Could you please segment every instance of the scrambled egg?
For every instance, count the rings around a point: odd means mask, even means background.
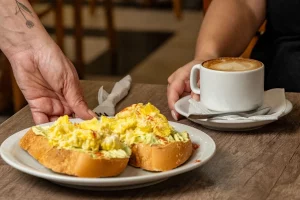
[[[52,126],[44,127],[38,126],[32,127],[33,132],[38,135],[42,135],[46,137],[51,145],[60,148],[78,150],[92,153],[92,154],[101,152],[107,157],[129,157],[131,153],[130,148],[126,145],[120,141],[119,137],[115,134],[111,134],[106,131],[102,131],[103,128],[101,124],[96,118],[78,123],[73,124],[69,120],[68,116],[64,116],[59,118]]]
[[[94,119],[72,124],[67,116],[62,116],[51,126],[45,127],[37,126],[31,127],[35,134],[46,136],[50,144],[56,147],[60,148],[77,150],[91,153],[93,155],[99,154],[99,152],[106,157],[121,158],[128,157],[132,154],[129,146],[136,143],[143,143],[152,145],[157,144],[165,144],[170,142],[181,141],[185,142],[189,140],[187,132],[177,132],[169,123],[165,116],[161,114],[159,110],[150,103],[146,104],[138,103],[126,108],[120,112],[113,118],[102,116],[100,121],[95,118]]]
[[[114,118],[109,118],[102,115],[101,120],[102,125],[106,127],[109,131],[119,135],[122,141],[129,145],[135,143],[158,144],[164,144],[169,142],[180,141],[184,141],[184,142],[189,140],[188,135],[185,131],[181,133],[176,131],[168,122],[167,118],[163,115],[160,112],[157,108],[150,103],[146,104],[138,103],[126,108],[117,114]]]

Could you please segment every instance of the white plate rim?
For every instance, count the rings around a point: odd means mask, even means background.
[[[213,139],[208,135],[202,131],[193,127],[178,123],[169,121],[172,126],[177,126],[188,127],[188,129],[194,129],[198,135],[200,133],[206,140],[210,142],[211,147],[213,150],[209,156],[205,160],[201,160],[201,162],[193,162],[194,164],[187,167],[182,168],[185,164],[175,169],[165,172],[153,173],[153,175],[146,175],[131,177],[121,177],[95,178],[86,178],[74,177],[60,174],[56,173],[49,173],[42,172],[25,165],[21,166],[10,159],[5,150],[6,144],[15,138],[19,137],[17,136],[24,133],[29,130],[29,128],[17,132],[9,137],[1,144],[0,151],[1,156],[4,161],[13,167],[23,172],[37,177],[42,178],[56,182],[66,183],[71,184],[79,185],[78,182],[84,183],[95,184],[100,184],[98,183],[106,184],[114,186],[113,184],[117,181],[119,185],[132,185],[139,181],[143,181],[143,183],[167,178],[187,172],[195,169],[199,167],[209,161],[214,155],[216,151],[216,145]],[[73,119],[72,122],[77,122],[78,119]],[[52,124],[51,123],[42,124],[42,126]]]

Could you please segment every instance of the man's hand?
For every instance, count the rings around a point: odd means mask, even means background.
[[[81,91],[78,77],[75,69],[72,63],[66,57],[54,42],[50,42],[38,50],[29,49],[19,53],[9,58],[13,69],[16,80],[30,107],[34,122],[37,124],[53,121],[62,115],[70,115],[74,114],[83,119],[89,119],[96,115],[90,110],[88,108]]]

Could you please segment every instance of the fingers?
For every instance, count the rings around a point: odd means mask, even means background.
[[[67,86],[66,85],[65,95],[64,93],[65,98],[71,109],[72,109],[76,116],[82,119],[87,120],[97,116],[94,112],[89,109],[86,103],[82,94],[81,87],[80,89],[79,81],[74,80],[74,82],[69,82]]]
[[[43,113],[39,112],[32,112],[32,114],[33,120],[36,125],[45,123],[49,122],[49,119],[47,115]]]
[[[198,94],[196,94],[192,92],[191,95],[192,98],[197,101],[200,101],[200,95]]]
[[[172,117],[177,121],[178,120],[182,117],[176,112],[174,107],[176,102],[178,101],[180,97],[190,94],[190,90],[188,85],[188,88],[185,80],[181,80],[177,79],[179,80],[175,80],[169,84],[167,90],[168,101],[169,109],[170,107]]]
[[[178,100],[181,94],[183,93],[184,89],[184,82],[179,80],[177,81],[175,81],[168,85],[167,92],[168,101],[168,105],[170,109],[170,110],[174,110],[174,105]]]
[[[171,109],[171,114],[172,116],[176,121],[179,120],[180,116],[175,110],[174,105],[175,107],[175,104],[183,94],[185,92],[190,92],[189,79],[189,73],[184,67],[180,68],[171,75],[168,79],[168,86],[167,90],[168,104],[170,111]]]
[[[171,110],[171,114],[174,120],[178,121],[181,117],[179,114],[179,112],[178,114],[175,110]]]
[[[169,84],[167,89],[168,105],[171,111],[171,113],[174,119],[177,120],[180,118],[180,115],[176,112],[174,108],[175,104],[179,99],[181,97],[186,95],[191,94],[190,81],[189,82],[190,76],[190,74],[191,68],[196,64],[200,62],[196,60],[188,63],[184,66],[175,71],[168,79]]]
[[[60,116],[51,116],[50,118],[49,116],[49,121],[51,121],[52,122],[57,120]]]
[[[184,92],[186,92],[190,93],[191,92],[190,81],[191,80],[185,80],[184,82],[185,88]]]
[[[167,92],[169,108],[172,110],[174,109],[174,105],[181,97],[186,96],[191,94],[191,89],[190,91],[189,83],[185,84],[181,83],[177,81],[168,85]],[[183,80],[182,82],[184,82]]]
[[[200,101],[200,95],[198,94],[193,93],[195,92],[191,92],[191,98],[192,98],[197,101]],[[200,81],[198,81],[197,84],[198,87],[200,87]]]
[[[98,117],[97,116],[93,111],[89,109],[85,101],[82,99],[71,105],[71,107],[74,112],[76,117],[86,120],[90,119],[94,117]]]
[[[92,119],[93,117],[97,117],[97,115],[89,109],[86,102],[85,102],[83,94],[80,85],[78,75],[71,61],[67,59],[68,62],[70,67],[70,71],[66,71],[68,72],[63,85],[63,91],[62,89],[63,96],[71,110],[70,114],[71,113],[74,113],[74,117],[75,116],[84,120]]]
[[[171,86],[174,79],[175,73],[171,75],[168,79],[168,84],[169,82],[167,90],[168,101],[169,107],[171,111],[171,114],[174,120],[178,121],[180,118],[180,114],[175,111],[174,106],[175,102],[179,99],[179,94],[175,93],[177,92],[172,89],[173,86]]]
[[[173,74],[169,76],[168,80],[168,84],[171,84],[173,82],[175,74],[176,74],[176,72],[174,73]]]

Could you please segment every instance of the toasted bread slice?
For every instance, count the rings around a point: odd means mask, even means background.
[[[59,149],[50,145],[47,138],[41,135],[37,135],[30,129],[23,137],[20,141],[19,145],[44,166],[58,173],[66,174],[81,177],[107,177],[116,176],[122,173],[126,167],[128,163],[129,158],[107,158],[100,155],[94,159],[89,153],[75,150]]]
[[[193,151],[191,140],[186,141],[188,142],[174,142],[163,145],[152,145],[140,143],[132,145],[132,153],[129,162],[130,165],[144,169],[150,171],[165,171],[173,169],[179,166],[188,160],[191,155]]]

